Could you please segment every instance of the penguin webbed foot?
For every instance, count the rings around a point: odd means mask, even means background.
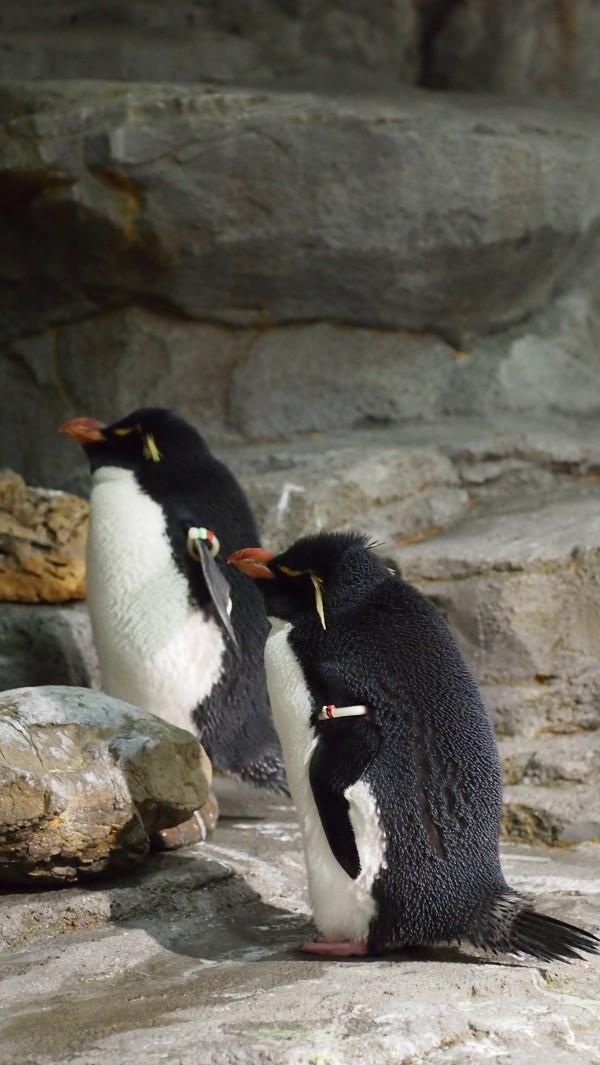
[[[367,943],[365,940],[361,941],[344,941],[338,942],[321,939],[322,940],[309,941],[302,944],[299,948],[301,951],[335,957],[340,957],[363,956],[367,954]]]

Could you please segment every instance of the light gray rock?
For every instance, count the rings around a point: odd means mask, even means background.
[[[464,518],[437,537],[401,548],[395,553],[404,576],[430,595],[445,613],[470,664],[482,685],[482,692],[499,736],[507,784],[504,831],[511,838],[558,843],[600,838],[600,807],[597,803],[600,733],[600,493],[594,481],[582,484],[557,484],[544,493],[499,497],[476,507]]]
[[[383,542],[383,550],[391,552],[393,545],[445,527],[460,516],[468,506],[468,493],[460,486],[457,475],[448,459],[433,448],[399,446],[391,435],[381,439],[370,437],[370,446],[362,447],[359,440],[347,435],[332,443],[320,437],[294,445],[236,451],[235,468],[247,491],[257,518],[263,541],[272,549],[283,549],[299,536],[323,530],[355,529]]]
[[[507,499],[477,509],[438,537],[399,549],[397,556],[404,575],[418,584],[443,604],[482,682],[499,683],[509,678],[514,682],[550,681],[558,676],[575,678],[596,671],[600,657],[600,493],[594,484],[565,487],[546,496]]]
[[[0,691],[18,687],[48,685],[64,685],[96,688],[100,686],[99,666],[94,646],[89,617],[85,603],[60,606],[0,603]]]
[[[600,366],[600,338],[599,323],[592,298],[582,290],[556,300],[526,323],[493,337],[476,341],[462,359],[455,362],[438,407],[446,413],[469,415],[502,411],[532,411],[544,409],[568,414],[585,415],[597,414],[600,409],[600,392],[597,386]]]
[[[8,216],[2,231],[6,275],[12,280],[1,307],[5,338],[90,315],[128,301],[145,301],[183,315],[240,325],[327,319],[351,324],[427,330],[454,337],[506,326],[540,307],[567,277],[571,286],[592,246],[597,254],[600,183],[596,163],[600,135],[595,118],[577,112],[504,108],[494,100],[436,96],[415,92],[397,98],[353,97],[154,86],[53,82],[5,85],[0,98],[6,136],[0,185]]]
[[[511,785],[504,788],[503,833],[505,838],[518,842],[563,846],[588,841],[600,842],[600,804],[597,782],[585,785],[571,782],[563,784],[541,786],[536,783]]]
[[[419,336],[400,331],[378,331],[322,323],[313,325],[272,329],[260,334],[250,347],[246,357],[233,374],[229,400],[229,417],[245,437],[252,439],[287,437],[294,433],[315,431],[326,433],[350,427],[435,417],[441,410],[441,400],[456,362],[454,350],[434,336]]]
[[[309,932],[304,863],[296,820],[288,802],[276,796],[265,803],[258,818],[243,816],[245,796],[232,803],[218,794],[225,815],[213,840],[177,855],[154,856],[141,877],[91,890],[85,886],[48,893],[5,896],[0,900],[0,930],[11,947],[3,951],[0,1006],[3,1065],[157,1065],[174,1060],[189,1065],[389,1065],[425,1060],[440,1065],[495,1059],[517,1065],[530,1065],[532,1045],[552,1063],[593,1062],[600,1051],[600,968],[596,959],[539,966],[512,958],[477,956],[467,945],[355,962],[310,960],[295,948]],[[502,846],[502,864],[509,884],[534,899],[541,910],[598,932],[600,923],[597,869],[600,849],[588,844],[562,849]]]
[[[67,882],[126,870],[138,865],[148,853],[150,835],[183,821],[206,800],[211,777],[210,763],[195,737],[135,707],[84,688],[48,687],[14,689],[0,694],[0,792],[1,796],[0,853],[0,880],[10,884]]]

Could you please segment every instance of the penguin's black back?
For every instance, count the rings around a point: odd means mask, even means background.
[[[386,571],[380,563],[378,580],[357,600],[330,601],[324,592],[327,628],[324,632],[313,619],[296,625],[289,636],[318,705],[366,703],[370,710],[369,718],[332,720],[316,727],[320,735],[315,759],[322,758],[324,771],[337,774],[339,793],[356,781],[352,768],[353,752],[363,761],[357,769],[374,794],[385,842],[385,865],[371,887],[378,908],[368,933],[371,950],[389,943],[414,944],[461,938],[490,893],[507,888],[499,864],[498,844],[502,793],[501,771],[491,723],[475,682],[443,617],[432,603],[416,589]],[[346,754],[336,762],[336,751],[346,747]]]

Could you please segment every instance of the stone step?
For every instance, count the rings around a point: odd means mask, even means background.
[[[394,551],[403,575],[432,597],[444,611],[479,681],[484,685],[500,732],[562,726],[585,728],[600,726],[600,488],[595,482],[558,484],[545,490],[478,503],[441,534]],[[522,698],[527,706],[528,722],[518,704]]]
[[[480,684],[501,744],[507,781],[507,801],[514,810],[532,803],[511,798],[514,787],[545,799],[557,788],[560,799],[550,821],[534,821],[545,840],[562,838],[571,825],[587,825],[588,792],[599,778],[597,753],[600,721],[600,440],[592,423],[495,415],[486,421],[455,419],[347,434],[316,435],[292,442],[217,449],[246,487],[261,529],[263,542],[274,550],[286,548],[297,536],[323,529],[356,529],[381,541],[380,553],[433,598],[445,613]],[[40,611],[38,626],[30,607],[15,605],[2,607],[5,656],[0,662],[9,685],[47,682],[94,683],[94,662],[84,610]],[[61,677],[57,657],[64,637],[65,677]],[[525,830],[522,812],[514,822],[517,835]],[[569,797],[562,822],[558,822],[563,795]],[[47,666],[50,677],[39,674]]]
[[[596,430],[549,420],[494,418],[485,423],[453,420],[348,436],[328,437],[230,452],[257,510],[267,545],[280,550],[299,534],[337,528],[358,529],[385,543],[379,550],[442,608],[479,682],[499,737],[507,783],[505,829],[508,838],[539,838],[551,844],[598,836],[595,806],[599,772],[600,720],[600,487],[598,480],[600,449]]]
[[[570,782],[549,786],[529,784],[507,786],[504,793],[503,838],[528,844],[534,841],[552,845],[571,844],[587,841],[600,842],[600,795],[596,776],[595,782],[587,785],[574,784]]]
[[[500,737],[499,744],[505,787],[535,785],[550,786],[568,784],[586,784],[597,778],[600,771],[600,730],[569,733],[552,733],[540,735],[533,739],[520,736]]]

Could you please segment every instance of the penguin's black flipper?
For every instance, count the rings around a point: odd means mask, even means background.
[[[215,554],[207,539],[202,539],[197,535],[200,530],[192,526],[187,533],[187,543],[188,551],[192,558],[200,562],[206,587],[221,624],[226,631],[236,652],[239,652],[239,646],[230,616],[231,606],[230,585],[215,559]],[[214,538],[214,533],[209,535]],[[206,529],[201,532],[206,533]]]
[[[309,777],[311,788],[327,840],[333,854],[340,865],[352,879],[356,879],[361,871],[360,861],[350,816],[350,805],[344,792],[363,777],[375,757],[379,744],[379,735],[370,724],[361,719],[338,719],[324,722],[319,726],[319,737],[310,762]]]

